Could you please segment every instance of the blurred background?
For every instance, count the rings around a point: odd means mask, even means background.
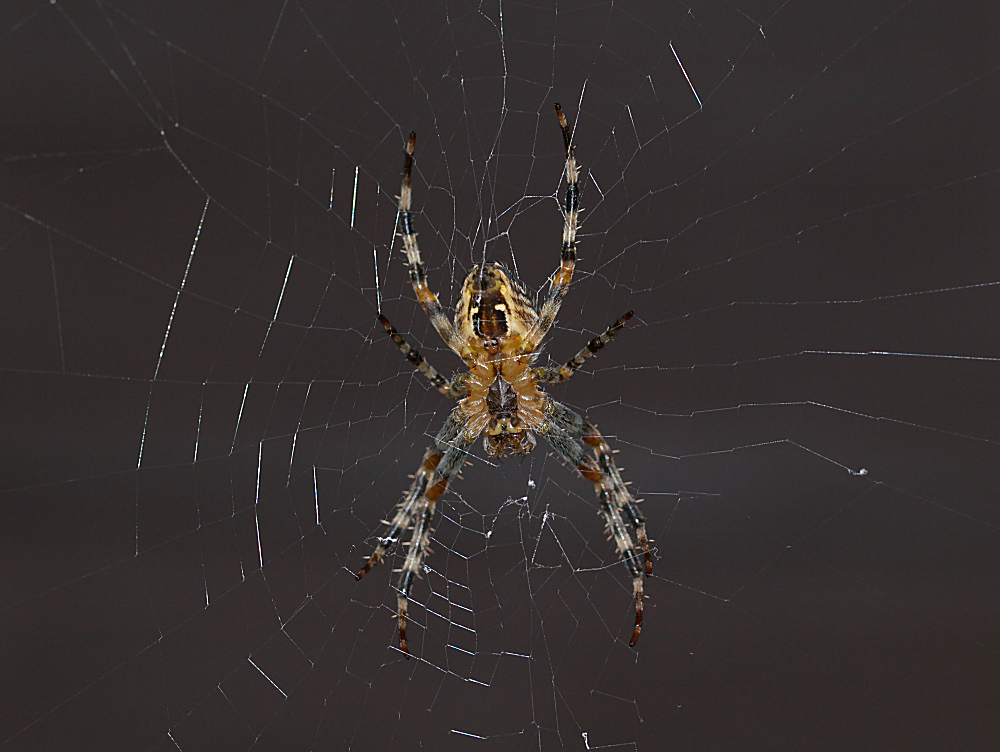
[[[1000,150],[997,146],[1000,17],[992,3],[894,2],[492,3],[14,1],[0,13],[4,116],[0,129],[0,630],[3,640],[0,750],[760,749],[989,750],[1000,735],[1000,348]],[[375,320],[379,310],[445,374],[462,365],[440,342],[414,298],[394,233],[405,137],[417,131],[413,205],[431,286],[451,306],[470,267],[484,259],[506,263],[537,294],[559,261],[564,152],[553,103],[568,114],[584,175],[578,272],[540,362],[563,362],[625,311],[636,311],[627,328],[572,381],[549,390],[600,426],[642,505],[656,553],[641,638],[631,650],[631,580],[604,533],[591,488],[544,451],[497,463],[480,449],[439,506],[430,558],[411,598],[410,661],[396,647],[394,557],[359,583],[353,577],[451,406],[403,360]]]

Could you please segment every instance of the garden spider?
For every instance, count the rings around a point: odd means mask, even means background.
[[[594,484],[607,528],[632,577],[636,624],[629,645],[634,646],[641,630],[643,606],[643,569],[639,562],[641,550],[647,577],[652,572],[652,561],[643,518],[614,461],[610,447],[595,426],[539,389],[539,384],[564,382],[612,339],[633,315],[630,310],[562,367],[533,367],[542,341],[553,323],[572,278],[575,266],[579,205],[579,176],[570,131],[559,103],[555,107],[565,144],[567,185],[563,210],[565,216],[560,266],[553,276],[541,310],[536,312],[521,285],[496,264],[475,265],[465,280],[452,324],[440,302],[427,284],[411,210],[411,176],[416,133],[409,134],[397,211],[411,280],[417,298],[446,345],[462,358],[469,370],[445,380],[380,314],[378,319],[407,359],[445,396],[459,400],[435,438],[373,553],[356,576],[359,580],[399,542],[406,528],[414,527],[398,582],[397,615],[401,650],[409,657],[406,639],[407,599],[427,552],[435,504],[460,469],[472,444],[484,433],[484,448],[491,457],[526,454],[536,445],[535,434],[545,439],[563,461]],[[638,543],[634,545],[622,516],[634,527]],[[584,445],[594,449],[591,457]]]

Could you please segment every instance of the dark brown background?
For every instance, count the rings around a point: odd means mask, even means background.
[[[1000,733],[1000,476],[998,174],[999,22],[989,3],[355,3],[5,3],[1,18],[0,273],[0,750],[639,749],[989,750]],[[556,264],[561,220],[555,203],[562,158],[552,103],[559,100],[576,126],[578,157],[588,170],[579,272],[546,352],[560,362],[629,307],[637,316],[609,349],[557,394],[602,426],[643,503],[658,553],[639,647],[630,651],[629,580],[602,533],[590,490],[541,451],[494,469],[478,458],[443,504],[427,575],[415,590],[412,661],[396,650],[388,567],[356,585],[352,575],[447,410],[446,402],[414,376],[374,323],[378,305],[445,372],[455,367],[417,307],[391,239],[405,133],[419,132],[415,186],[421,241],[433,284],[450,304],[467,268],[485,254],[508,263],[536,290]],[[675,50],[703,103],[701,110],[675,58]]]

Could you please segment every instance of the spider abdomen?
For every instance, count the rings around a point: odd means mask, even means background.
[[[509,277],[501,266],[495,263],[489,263],[482,266],[474,266],[466,278],[455,314],[455,328],[460,337],[475,348],[480,348],[489,355],[495,355],[515,341],[523,341],[538,318],[523,288]]]

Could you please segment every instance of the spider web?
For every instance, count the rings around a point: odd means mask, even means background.
[[[998,360],[998,15],[987,5],[932,2],[591,4],[153,4],[51,1],[5,6],[2,228],[2,599],[6,697],[0,717],[0,749],[520,749],[807,748],[989,749],[999,729],[1000,563]],[[400,356],[375,320],[379,310],[443,373],[458,367],[416,304],[394,235],[403,140],[418,132],[413,188],[418,230],[432,288],[451,305],[470,266],[501,260],[536,292],[558,263],[562,144],[552,105],[559,100],[570,118],[584,175],[578,272],[541,360],[563,362],[629,308],[637,315],[605,351],[553,394],[601,426],[642,504],[656,556],[641,639],[631,650],[631,583],[603,529],[591,488],[545,452],[497,463],[479,450],[440,503],[424,577],[413,589],[408,662],[396,645],[394,557],[357,584],[353,578],[450,407]]]

